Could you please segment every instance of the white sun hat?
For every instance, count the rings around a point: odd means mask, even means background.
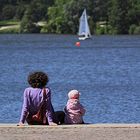
[[[80,94],[78,90],[71,90],[68,94],[69,99],[78,99],[80,95]]]

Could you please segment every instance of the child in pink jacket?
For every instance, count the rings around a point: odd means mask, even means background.
[[[84,123],[83,118],[84,113],[85,115],[85,111],[84,107],[80,104],[79,98],[80,94],[79,91],[75,90],[71,90],[68,94],[68,98],[69,98],[66,105],[64,109],[65,113],[65,123],[68,124],[82,124]]]

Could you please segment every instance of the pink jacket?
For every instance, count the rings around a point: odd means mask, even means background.
[[[68,124],[79,124],[83,123],[83,117],[82,117],[85,113],[86,110],[84,108],[80,103],[78,99],[69,99],[67,103],[67,104],[64,109],[65,113],[65,123]]]

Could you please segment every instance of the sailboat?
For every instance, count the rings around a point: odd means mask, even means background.
[[[79,40],[84,40],[88,38],[91,38],[91,35],[88,23],[86,9],[84,9],[84,10],[81,17],[80,18],[79,33],[78,31]]]

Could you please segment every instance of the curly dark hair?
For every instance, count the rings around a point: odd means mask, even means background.
[[[28,79],[28,83],[32,86],[30,87],[37,88],[41,88],[45,87],[49,80],[48,75],[46,73],[39,71],[35,72],[33,72],[29,74]]]

